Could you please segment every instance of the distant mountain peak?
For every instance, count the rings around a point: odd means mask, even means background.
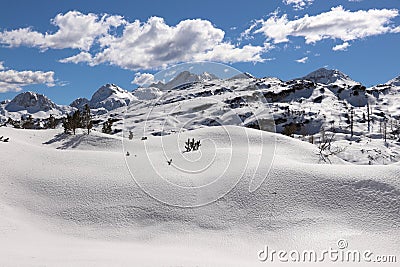
[[[92,96],[88,103],[90,108],[94,109],[103,108],[109,111],[120,107],[128,105],[134,98],[133,94],[125,90],[114,84],[107,84],[100,87]]]
[[[302,78],[303,79],[312,81],[316,83],[327,84],[348,84],[353,85],[358,83],[353,80],[347,75],[338,70],[334,69],[320,68],[310,73]]]
[[[70,105],[70,106],[78,109],[82,109],[86,104],[89,104],[89,100],[86,98],[77,98],[77,99],[73,101]]]
[[[400,86],[400,75],[388,81],[386,84],[394,86]]]
[[[220,78],[213,74],[208,72],[204,72],[200,74],[190,73],[192,72],[186,71],[182,71],[172,79],[169,82],[165,83],[165,84],[159,81],[159,82],[151,84],[149,87],[154,87],[158,88],[162,90],[170,90],[179,86],[186,84],[198,82],[203,82],[218,79]]]
[[[228,80],[243,79],[251,79],[256,78],[253,75],[247,72],[242,72],[244,73],[240,73],[235,75],[228,79]]]
[[[9,102],[6,108],[7,110],[12,111],[22,110],[24,109],[32,111],[46,111],[57,108],[57,105],[44,95],[29,91],[18,94],[13,100]]]

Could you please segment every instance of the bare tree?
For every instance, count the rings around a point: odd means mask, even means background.
[[[331,164],[331,162],[330,157],[338,154],[344,151],[346,149],[342,147],[334,147],[332,144],[335,139],[335,134],[331,133],[329,134],[327,133],[323,130],[321,134],[321,140],[319,144],[318,145],[318,150],[319,148],[318,154],[320,158],[320,161]]]
[[[351,137],[353,137],[354,133],[354,112],[353,108],[351,108],[350,115],[350,123]]]

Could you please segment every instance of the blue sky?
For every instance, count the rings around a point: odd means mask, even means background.
[[[28,1],[14,0],[2,5],[0,13],[0,99],[10,99],[20,92],[30,90],[45,94],[58,104],[68,104],[78,97],[89,97],[104,83],[114,83],[130,91],[138,86],[133,81],[140,83],[151,80],[153,74],[172,65],[192,61],[214,61],[227,64],[241,71],[249,72],[258,77],[274,76],[285,80],[303,76],[317,68],[324,67],[339,69],[357,81],[369,86],[381,83],[400,75],[400,28],[399,1],[335,0],[294,0],[272,1],[263,0],[233,1],[162,1],[158,0],[148,1],[89,0],[85,1]]]

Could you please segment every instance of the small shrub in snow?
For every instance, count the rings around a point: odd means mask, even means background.
[[[107,134],[111,134],[112,132],[112,125],[113,123],[112,119],[109,118],[106,122],[103,123],[102,132]]]
[[[189,139],[185,142],[185,146],[186,152],[194,151],[198,150],[201,145],[201,141],[199,140],[196,141],[193,137],[192,139],[188,138]]]

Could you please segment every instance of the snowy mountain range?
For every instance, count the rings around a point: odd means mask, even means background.
[[[249,128],[260,128],[260,119],[264,120],[267,130],[292,135],[317,137],[321,132],[327,130],[343,135],[342,139],[355,136],[362,140],[367,140],[364,135],[371,134],[383,135],[382,124],[385,123],[388,128],[387,133],[395,136],[400,116],[400,76],[382,85],[367,88],[340,71],[321,68],[301,78],[285,81],[275,78],[256,78],[246,73],[241,74],[228,79],[221,79],[210,73],[194,74],[187,71],[182,72],[165,84],[161,82],[129,92],[113,84],[107,84],[99,88],[90,99],[78,98],[68,106],[60,106],[54,103],[45,96],[31,92],[22,93],[10,101],[3,101],[0,105],[0,113],[3,124],[10,117],[15,120],[30,113],[33,118],[44,118],[50,115],[62,116],[88,104],[97,122],[94,128],[100,130],[102,122],[111,117],[115,120],[114,127],[118,133],[128,129],[138,135],[165,135],[184,130],[189,130],[222,124],[245,126]],[[269,101],[270,114],[257,114],[257,109],[264,107],[258,96]],[[387,150],[387,157],[390,161],[398,158],[389,147],[379,149]]]
[[[263,78],[259,79],[247,73],[237,75],[229,79],[223,80],[212,74],[205,72],[201,74],[195,74],[185,70],[165,84],[161,82],[154,83],[147,87],[138,88],[132,92],[123,89],[114,84],[107,84],[99,88],[92,96],[90,100],[85,98],[77,98],[68,106],[57,105],[45,96],[32,92],[25,92],[18,95],[12,100],[5,100],[0,103],[0,114],[3,118],[8,117],[18,118],[21,114],[30,114],[34,117],[40,118],[50,114],[61,116],[75,109],[81,109],[86,103],[97,114],[101,115],[122,107],[126,107],[133,101],[147,101],[165,95],[165,91],[176,89],[180,94],[184,93],[181,89],[190,89],[205,87],[230,87],[236,90],[235,85],[240,86],[239,91],[247,88],[251,90],[255,86],[259,89],[265,89],[265,95],[273,103],[280,101],[287,102],[290,97],[290,102],[298,102],[306,96],[296,95],[305,89],[310,89],[307,93],[315,96],[315,103],[325,97],[333,97],[329,93],[325,95],[313,91],[327,89],[339,100],[344,100],[354,106],[365,106],[368,99],[375,101],[381,100],[389,93],[397,92],[400,82],[400,76],[393,79],[384,84],[366,88],[359,83],[353,80],[347,75],[337,70],[332,70],[321,68],[303,77],[284,82],[277,78]]]
[[[62,116],[68,113],[73,111],[73,108],[69,106],[61,106],[56,104],[44,95],[33,92],[27,91],[29,92],[24,92],[18,95],[12,100],[5,100],[0,103],[0,116],[3,120],[7,118],[18,119],[31,115],[36,118],[46,118],[51,114],[55,116]]]

